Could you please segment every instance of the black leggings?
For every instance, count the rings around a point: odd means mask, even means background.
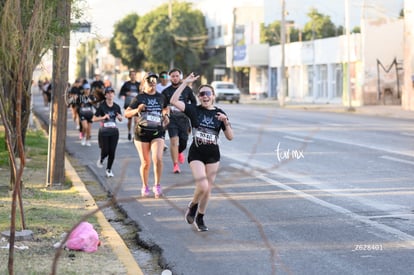
[[[99,135],[99,142],[101,149],[101,161],[103,161],[107,156],[108,158],[107,165],[106,169],[111,169],[115,158],[116,147],[117,147],[119,136],[119,132],[115,132],[117,133],[109,136],[105,136]]]

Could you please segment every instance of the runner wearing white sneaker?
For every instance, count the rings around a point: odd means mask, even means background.
[[[82,126],[82,130],[81,131],[82,135],[81,146],[91,146],[90,142],[91,136],[91,132],[93,112],[93,103],[94,99],[90,93],[90,86],[87,82],[83,87],[82,93],[80,95],[77,100],[78,107],[77,107],[79,119]]]
[[[204,217],[211,192],[219,166],[220,156],[218,141],[221,129],[228,140],[233,140],[233,131],[229,122],[228,117],[224,111],[214,106],[214,101],[215,95],[213,87],[207,84],[201,85],[198,89],[198,96],[200,104],[196,106],[182,102],[179,98],[183,90],[200,77],[191,73],[182,83],[175,92],[170,101],[175,107],[182,111],[190,118],[193,131],[193,140],[189,149],[188,160],[196,185],[193,197],[187,208],[185,218],[188,223],[194,223],[198,231],[207,231],[208,229],[204,222]]]
[[[116,120],[122,121],[122,114],[120,106],[114,102],[115,90],[111,87],[105,88],[105,101],[101,102],[92,119],[95,122],[100,122],[101,126],[98,133],[99,145],[101,150],[100,157],[97,162],[97,166],[99,167],[103,166],[103,160],[107,157],[106,175],[109,177],[114,177],[111,170],[115,158],[115,154],[119,138],[119,129],[118,131]]]

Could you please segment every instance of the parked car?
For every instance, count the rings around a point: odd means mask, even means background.
[[[218,102],[223,100],[232,103],[234,102],[239,103],[240,99],[240,91],[235,84],[231,82],[217,81],[213,81],[211,84],[215,91],[215,100],[218,104]]]

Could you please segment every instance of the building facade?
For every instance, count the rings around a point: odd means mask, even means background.
[[[393,8],[392,14],[377,14],[381,3],[374,7],[365,1],[359,9],[358,17],[352,16],[354,24],[359,17],[360,34],[351,34],[349,38],[345,35],[336,37],[311,41],[290,43],[285,45],[285,66],[288,85],[287,90],[287,100],[299,102],[336,103],[351,104],[355,106],[378,104],[403,104],[404,87],[404,24],[408,25],[407,20],[398,19],[397,13],[398,7]],[[225,69],[217,70],[221,75],[215,74],[215,81],[217,77],[231,79],[229,68],[249,68],[247,87],[241,87],[253,96],[277,98],[279,91],[281,59],[281,46],[269,46],[260,43],[260,24],[269,20],[272,16],[276,18],[281,14],[280,4],[265,0],[254,6],[233,5],[229,4],[219,10],[206,7],[200,7],[206,17],[206,22],[210,37],[208,44],[209,49],[226,48],[226,58]],[[295,1],[288,3],[293,5]]]
[[[404,70],[404,83],[402,91],[402,108],[408,110],[414,111],[414,47],[414,1],[405,1],[404,6]]]

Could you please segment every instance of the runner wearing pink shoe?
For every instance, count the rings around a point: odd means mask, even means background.
[[[165,97],[156,91],[156,86],[158,77],[155,73],[149,72],[144,77],[141,83],[141,92],[131,102],[125,111],[125,117],[136,119],[136,124],[134,138],[134,143],[140,158],[140,173],[142,184],[141,193],[142,197],[148,197],[150,194],[149,184],[148,184],[151,159],[153,163],[154,180],[155,182],[152,190],[156,199],[162,195],[162,190],[160,184],[163,166],[163,153],[165,133],[165,128],[169,122],[169,109]]]
[[[187,146],[188,138],[190,131],[190,125],[188,117],[181,111],[174,106],[170,105],[170,122],[168,126],[168,132],[170,140],[170,153],[173,164],[173,173],[180,173],[181,171],[179,165],[179,163],[183,164],[185,160],[184,151]],[[169,71],[169,75],[171,83],[172,84],[161,92],[167,99],[168,103],[170,103],[170,100],[176,90],[182,82],[182,73],[180,69],[174,68]],[[185,103],[196,105],[197,101],[192,90],[188,85],[182,92],[179,100]]]

